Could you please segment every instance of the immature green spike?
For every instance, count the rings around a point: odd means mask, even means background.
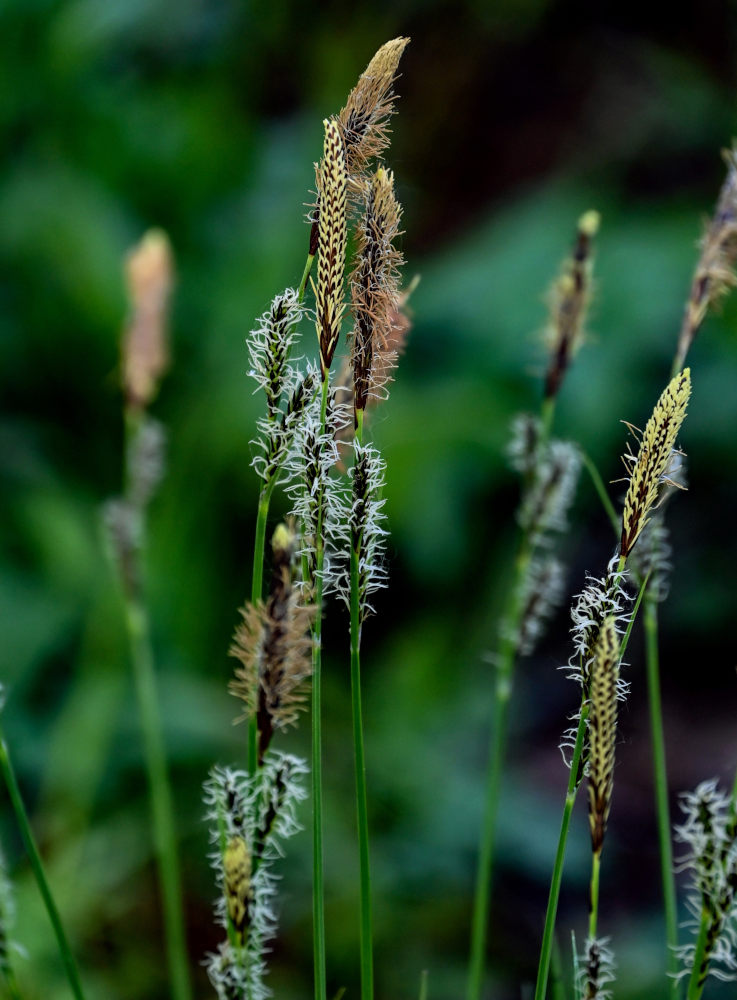
[[[648,521],[648,516],[656,503],[661,482],[666,474],[681,426],[685,418],[691,391],[690,370],[687,368],[673,378],[661,395],[646,425],[636,459],[628,456],[625,460],[631,477],[624,505],[620,551],[621,558],[626,559]]]
[[[589,818],[593,853],[597,855],[601,853],[612,797],[617,719],[617,683],[619,675],[619,643],[614,616],[609,616],[602,624],[597,641],[591,671],[591,704],[589,718]]]
[[[229,919],[240,943],[244,943],[250,920],[251,880],[251,855],[245,840],[239,836],[234,836],[229,840],[223,858],[225,899]]]

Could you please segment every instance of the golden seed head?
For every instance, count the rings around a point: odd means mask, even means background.
[[[139,409],[145,408],[155,396],[159,381],[169,366],[169,354],[167,336],[167,312],[173,280],[173,264],[170,243],[164,231],[154,229],[147,232],[137,246],[129,254],[125,263],[126,278],[130,308],[130,316],[122,339],[122,382],[127,404]]]
[[[319,246],[318,277],[316,291],[316,321],[323,377],[329,369],[339,338],[344,307],[344,280],[347,228],[347,177],[345,151],[340,132],[334,119],[324,120],[325,134],[323,158],[317,170],[317,185],[319,205]]]
[[[252,865],[250,851],[242,836],[233,836],[229,840],[223,856],[224,886],[226,905],[229,919],[241,945],[245,938],[250,920],[251,880]]]
[[[589,726],[589,818],[593,852],[597,854],[601,852],[610,809],[613,785],[617,716],[617,688],[620,648],[614,617],[610,616],[602,623],[596,643],[591,671],[591,680]]]
[[[624,504],[620,556],[625,559],[632,549],[649,518],[649,514],[657,502],[659,489],[666,475],[679,431],[685,418],[691,391],[690,370],[687,368],[673,378],[661,395],[646,425],[637,456],[626,455],[624,460],[628,470],[630,481]]]

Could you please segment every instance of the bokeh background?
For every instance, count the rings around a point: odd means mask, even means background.
[[[148,585],[185,877],[188,938],[199,998],[213,995],[199,962],[217,942],[200,787],[211,764],[242,761],[245,730],[233,727],[227,649],[238,606],[248,591],[256,492],[249,442],[261,404],[246,376],[245,334],[276,291],[299,280],[308,232],[302,218],[326,115],[337,111],[378,44],[401,33],[414,38],[403,60],[391,162],[405,208],[407,274],[423,276],[412,302],[416,323],[390,400],[373,425],[387,459],[391,586],[365,630],[366,728],[375,881],[377,997],[413,997],[426,967],[432,1000],[462,996],[491,696],[489,659],[514,550],[517,483],[502,457],[513,413],[538,405],[543,357],[536,334],[545,322],[544,292],[569,248],[578,214],[593,206],[603,213],[590,339],[564,384],[556,431],[582,443],[609,481],[618,478],[626,434],[621,418],[642,426],[667,378],[703,216],[711,209],[724,172],[719,153],[737,130],[737,12],[729,0],[709,0],[661,15],[653,4],[537,0],[277,3],[213,0],[5,0],[0,7],[0,109],[4,154],[0,174],[0,673],[9,696],[2,720],[91,998],[151,1000],[168,996],[140,741],[118,593],[101,541],[99,506],[120,488],[122,429],[116,365],[125,308],[121,259],[149,225],[165,227],[176,251],[178,280],[172,318],[174,364],[154,409],[169,433],[169,471],[152,509]],[[737,304],[729,302],[720,317],[709,319],[691,354],[694,395],[682,442],[689,454],[691,488],[668,512],[675,541],[673,592],[661,615],[663,681],[672,793],[713,775],[731,783],[737,752],[734,616],[737,603]],[[566,775],[556,745],[577,694],[556,668],[567,659],[568,616],[563,608],[541,648],[519,668],[489,948],[489,997],[516,998],[533,977]],[[612,818],[602,877],[601,926],[618,952],[620,998],[666,996],[641,634],[630,646],[632,696],[623,715]],[[327,622],[325,746],[329,991],[357,995],[357,885],[345,614],[333,606]],[[284,862],[270,983],[282,1000],[307,996],[311,990],[310,845],[306,831],[291,842]],[[68,996],[53,943],[4,795],[0,832],[17,888],[20,983],[28,1000]],[[572,593],[607,561],[614,542],[590,484],[583,479],[565,548]],[[584,809],[576,808],[560,916],[565,948],[569,929],[585,935],[588,838]],[[307,751],[308,721],[281,746]]]

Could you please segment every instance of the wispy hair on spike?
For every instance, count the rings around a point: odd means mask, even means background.
[[[577,969],[576,995],[583,1000],[610,1000],[612,992],[609,988],[616,979],[614,955],[607,938],[588,938],[583,955],[577,957],[576,965]]]
[[[401,211],[394,193],[394,181],[392,172],[380,166],[364,185],[364,213],[357,226],[356,261],[350,280],[351,299],[354,322],[352,354],[355,411],[365,410],[369,395],[376,390],[375,356],[379,346],[386,348],[392,338],[392,327],[399,308],[398,269],[402,259],[393,242],[398,234]],[[382,385],[386,380],[386,372],[380,371]]]
[[[681,807],[685,815],[685,823],[675,826],[675,839],[687,846],[687,853],[677,861],[677,871],[689,870],[691,877],[691,891],[687,900],[687,907],[691,918],[687,924],[697,938],[705,921],[704,949],[699,954],[699,967],[694,969],[698,949],[693,940],[679,947],[680,976],[690,976],[700,991],[709,975],[722,980],[737,980],[737,817],[732,799],[719,790],[716,779],[700,783],[695,791],[681,796]]]
[[[10,951],[18,946],[11,941],[11,934],[15,919],[15,909],[11,886],[4,855],[0,849],[0,982],[5,981],[15,983],[15,976],[10,959]]]
[[[581,466],[580,452],[571,442],[551,441],[537,458],[534,467],[532,484],[525,494],[518,515],[520,523],[536,544],[544,544],[546,533],[564,531],[567,525],[566,521],[568,510],[572,502]]]
[[[383,525],[386,516],[383,510],[384,502],[382,495],[386,466],[377,449],[369,445],[362,445],[355,439],[354,444],[354,463],[350,472],[352,487],[352,500],[350,514],[350,527],[351,545],[357,557],[358,567],[358,592],[360,615],[362,622],[374,610],[369,600],[372,594],[387,585],[387,574],[383,565],[384,545],[387,533]],[[347,578],[340,591],[346,602],[350,602],[350,586]]]
[[[561,275],[554,284],[549,295],[550,321],[545,335],[550,352],[550,361],[545,381],[545,398],[552,398],[556,396],[571,361],[583,341],[585,321],[591,294],[593,262],[593,239],[598,231],[600,220],[599,212],[588,211],[579,218],[575,245],[571,258],[566,261]]]
[[[677,370],[683,366],[689,350],[710,308],[714,308],[737,282],[735,267],[737,260],[737,146],[723,152],[727,168],[727,174],[719,195],[714,214],[707,227],[701,242],[701,253],[695,270],[680,333],[675,365]]]
[[[273,566],[271,585],[267,604],[247,604],[241,611],[242,621],[236,630],[230,652],[240,663],[228,689],[245,704],[244,718],[255,713],[259,737],[259,762],[262,762],[275,730],[285,728],[296,723],[298,712],[305,704],[306,684],[312,669],[310,628],[314,620],[315,608],[302,602],[304,595],[293,587],[293,561],[296,548],[296,537],[288,525],[282,524],[275,530],[272,542]]]
[[[659,492],[670,464],[678,433],[685,417],[691,391],[690,370],[686,369],[673,378],[661,395],[644,430],[637,455],[627,454],[624,460],[629,476],[629,485],[625,499],[620,547],[620,556],[626,560],[648,520],[649,516],[659,498]]]
[[[331,119],[324,122],[325,134],[323,158],[317,170],[317,187],[320,207],[319,218],[319,252],[317,285],[315,289],[316,301],[316,324],[319,343],[322,377],[326,379],[339,338],[344,308],[344,280],[347,231],[347,176],[345,151],[341,135],[335,120]]]
[[[277,295],[249,335],[247,343],[251,364],[250,374],[265,393],[269,420],[278,419],[283,392],[289,383],[288,359],[297,335],[297,325],[303,314],[297,291],[288,287],[284,292]]]
[[[589,819],[593,854],[601,855],[611,803],[613,784],[617,720],[617,684],[619,673],[619,656],[620,646],[614,620],[610,615],[604,622],[599,632],[591,672],[591,682],[589,724]]]
[[[564,589],[564,567],[554,556],[541,559],[533,559],[523,582],[522,599],[522,611],[517,639],[517,647],[520,656],[527,656],[532,653],[545,625],[561,602]]]
[[[278,475],[283,482],[288,482],[295,474],[296,453],[300,436],[299,428],[314,397],[319,383],[319,377],[316,371],[309,368],[305,374],[293,373],[293,377],[288,376],[287,380],[291,387],[283,412],[276,419],[262,418],[257,425],[260,435],[253,443],[258,450],[253,459],[252,465],[267,487]]]

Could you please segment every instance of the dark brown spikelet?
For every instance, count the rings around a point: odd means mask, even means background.
[[[614,617],[610,616],[604,622],[599,632],[591,673],[591,701],[589,719],[589,817],[593,854],[601,854],[612,798],[617,718],[617,684],[619,673],[619,644]]]
[[[259,763],[263,759],[275,730],[295,724],[299,710],[305,706],[306,684],[312,669],[310,628],[314,618],[314,608],[303,603],[292,582],[292,565],[295,541],[293,532],[284,524],[275,530],[272,542],[274,561],[269,597],[266,603],[255,606],[249,603],[241,611],[242,621],[236,630],[230,652],[240,663],[229,686],[230,692],[245,703],[245,718],[255,713],[259,735]]]
[[[347,179],[345,155],[342,139],[335,120],[325,120],[324,155],[317,172],[318,195],[320,203],[318,276],[316,290],[316,323],[319,342],[321,367],[323,378],[327,375],[338,342],[344,310],[344,291],[347,226],[346,196],[347,192]]]
[[[546,336],[551,354],[545,382],[545,398],[556,396],[571,361],[584,338],[584,326],[591,294],[593,262],[593,240],[599,228],[600,218],[596,211],[588,211],[579,219],[576,240],[571,258],[567,260],[560,276],[553,285],[550,295],[550,321]]]
[[[394,245],[399,229],[401,210],[394,193],[394,181],[392,172],[380,166],[364,187],[365,211],[357,227],[356,262],[350,281],[351,299],[354,324],[352,354],[355,411],[365,410],[370,395],[376,393],[376,381],[374,377],[374,364],[379,348],[386,350],[392,337],[394,323],[399,312],[398,269],[403,259]]]
[[[682,368],[691,345],[701,326],[709,309],[715,307],[737,282],[737,276],[734,268],[737,261],[737,146],[723,153],[727,166],[727,175],[720,192],[714,214],[707,227],[701,242],[701,251],[694,274],[688,299],[685,309],[674,367],[675,372]]]
[[[159,381],[169,366],[169,352],[167,334],[168,307],[173,283],[173,264],[170,243],[165,233],[160,230],[150,230],[127,258],[125,267],[130,307],[130,316],[122,339],[122,383],[127,406],[137,410],[145,409],[155,396]]]

